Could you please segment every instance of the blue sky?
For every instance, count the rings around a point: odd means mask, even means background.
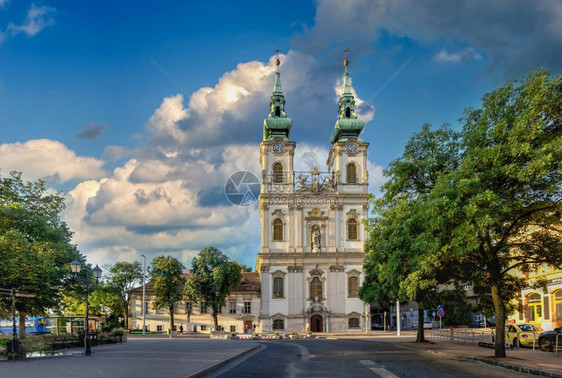
[[[242,263],[253,266],[260,245],[258,207],[233,207],[224,196],[224,182],[236,170],[259,172],[258,149],[273,83],[275,48],[281,49],[281,80],[286,99],[286,112],[293,120],[292,139],[297,142],[299,170],[324,164],[337,111],[337,86],[343,72],[343,48],[349,48],[350,72],[363,118],[368,121],[361,138],[369,143],[370,190],[374,193],[383,181],[382,169],[401,154],[406,142],[425,122],[437,127],[448,121],[455,129],[465,106],[477,106],[483,94],[540,66],[558,74],[562,68],[562,4],[558,1],[435,1],[394,0],[306,1],[109,2],[44,1],[32,3],[13,0],[0,0],[0,176],[15,170],[22,171],[27,179],[44,178],[52,189],[61,190],[67,198],[65,218],[75,235],[74,241],[91,262],[102,264],[168,254],[175,256],[187,266],[194,255],[206,245],[214,245]]]

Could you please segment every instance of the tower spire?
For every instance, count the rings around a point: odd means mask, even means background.
[[[347,55],[349,51],[346,47],[344,50],[345,58],[343,64],[345,68],[343,77],[342,94],[339,102],[338,109],[339,116],[334,128],[331,139],[331,143],[344,142],[350,139],[357,139],[364,127],[365,123],[363,120],[357,119],[357,116],[354,111],[355,100],[351,88],[351,81],[348,70],[349,61]]]
[[[276,58],[275,63],[276,67],[274,87],[270,102],[270,113],[264,121],[264,140],[271,140],[277,137],[281,137],[287,140],[289,139],[290,131],[292,124],[292,120],[286,117],[284,110],[285,101],[281,86],[279,69],[280,65],[279,52],[280,52],[279,47],[276,51]]]

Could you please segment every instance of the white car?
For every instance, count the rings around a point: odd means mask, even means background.
[[[433,323],[430,321],[424,321],[423,326],[424,329],[433,329]]]

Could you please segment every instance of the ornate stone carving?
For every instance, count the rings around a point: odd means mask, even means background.
[[[295,273],[302,272],[303,270],[303,266],[299,266],[293,265],[291,266],[287,266],[287,269],[289,273]]]
[[[268,273],[270,270],[270,266],[268,265],[264,264],[260,266],[260,272],[263,273]]]

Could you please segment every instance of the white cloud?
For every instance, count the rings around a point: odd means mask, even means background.
[[[443,49],[438,52],[434,57],[434,60],[439,61],[451,62],[458,63],[467,63],[473,60],[482,60],[482,56],[476,51],[472,48],[468,47],[458,52],[450,53]]]
[[[104,162],[91,157],[79,156],[60,142],[46,139],[40,139],[36,140],[30,140],[24,143],[4,144],[0,145],[0,167],[4,174],[14,170],[23,172],[24,179],[33,180],[41,178],[53,183],[61,183],[76,179],[84,179],[99,178],[104,176],[106,172],[102,169]]]
[[[54,19],[52,15],[56,10],[49,6],[38,6],[32,3],[31,6],[24,21],[21,25],[17,25],[11,22],[7,27],[7,31],[14,35],[21,33],[23,33],[30,37],[34,36],[46,27],[49,26],[54,25]]]

